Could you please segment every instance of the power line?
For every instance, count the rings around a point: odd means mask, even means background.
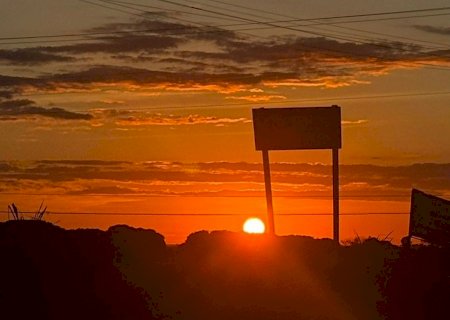
[[[242,21],[246,21],[253,22],[259,24],[262,22],[258,21],[251,20],[237,16],[234,16],[222,13],[209,10],[200,9],[195,7],[190,6],[181,4],[176,4],[177,5],[194,9],[204,11],[218,15],[220,17],[230,18],[235,20]],[[126,3],[130,4],[130,2],[113,1],[99,0],[97,1],[99,1],[114,5],[123,7],[135,10],[138,10],[126,5],[120,4],[121,3]],[[160,0],[157,0],[163,2],[167,2],[171,4],[175,4],[176,3],[172,1]],[[195,22],[189,21],[193,23],[199,24],[206,27],[213,27],[211,26],[202,24]],[[260,37],[253,34],[245,34],[254,37]],[[298,30],[297,31],[309,33],[304,30]],[[317,33],[312,32],[309,32],[310,33],[318,35],[322,35]],[[148,7],[145,5],[139,5],[139,4],[136,6],[141,6]],[[339,38],[335,37],[337,39],[345,40],[343,38]],[[131,3],[132,5],[136,5],[137,4]],[[263,23],[261,24],[266,24],[270,25],[267,23]],[[239,33],[244,34],[243,32],[239,32]],[[328,35],[328,37],[333,37],[329,35]],[[155,7],[151,6],[149,6],[153,8]],[[323,35],[321,36],[325,36],[327,35]]]
[[[256,105],[263,106],[261,105],[268,106],[278,104],[287,104],[297,102],[315,102],[332,101],[363,100],[376,98],[379,99],[395,98],[412,97],[426,96],[437,95],[446,95],[450,94],[450,90],[445,92],[423,93],[400,94],[378,95],[373,95],[350,97],[338,97],[310,99],[294,99],[279,101],[274,101],[262,103],[262,102],[233,103],[223,104],[196,105],[186,106],[160,107],[162,108],[145,107],[134,109],[135,110],[144,110],[148,109],[152,110],[169,109],[186,109],[203,108],[207,107],[209,108],[237,106]]]
[[[196,7],[179,3],[174,1],[168,0],[156,0],[164,3],[168,3],[173,4],[179,6],[186,7],[194,9],[211,13],[219,14],[228,17],[237,18],[246,21],[254,23],[266,25],[272,27],[310,34],[327,38],[338,40],[349,41],[347,38],[339,36],[332,36],[324,34],[319,32],[285,26],[276,24],[269,22],[259,21],[247,18],[206,9]],[[346,54],[355,55],[356,51],[351,53],[346,51],[336,49],[324,48],[308,45],[303,44],[299,44],[299,46],[317,49],[324,51],[337,52]],[[362,41],[355,41],[357,42],[386,48],[393,49],[393,47],[386,45],[374,43],[369,43]],[[436,66],[432,64],[416,62],[417,64],[435,68]],[[402,51],[412,51],[406,49],[400,48],[394,48]],[[442,69],[450,70],[450,68],[443,67]],[[357,56],[368,56],[366,55],[362,55],[358,53]]]
[[[62,34],[44,35],[30,36],[10,37],[0,37],[0,41],[9,40],[17,40],[36,39],[49,38],[72,37],[104,35],[117,34],[125,34],[147,32],[158,32],[165,31],[180,30],[189,28],[187,25],[182,27],[166,28],[150,29],[146,29],[127,31],[92,32]],[[393,12],[381,12],[379,13],[372,13],[355,15],[335,16],[299,19],[277,20],[266,21],[266,23],[280,23],[303,22],[319,20],[325,20],[338,19],[352,17],[360,17],[378,15],[386,15],[395,13]],[[234,27],[251,25],[265,23],[263,22],[248,22],[244,23],[210,26],[215,28]],[[78,0],[80,1],[110,9],[117,10],[121,9],[106,6],[86,0]],[[132,13],[124,10],[121,12],[128,14],[136,15],[140,17],[148,18],[148,16],[144,14],[140,14]],[[439,10],[450,10],[449,6],[444,8],[437,8],[423,9],[424,11]],[[357,21],[350,21],[332,22],[335,23],[367,22],[363,20]],[[401,11],[404,13],[421,11],[423,10],[410,10],[408,11]],[[422,16],[410,16],[406,17],[396,17],[399,18],[403,18],[420,17]],[[179,20],[178,18],[164,16],[165,18]],[[193,21],[182,19],[183,22],[193,23]],[[326,23],[310,24],[313,26],[320,25]],[[279,26],[273,26],[269,28],[279,28]],[[450,13],[446,13],[442,15],[450,15]],[[244,29],[248,31],[253,29]],[[212,31],[203,31],[207,33]],[[123,3],[131,3],[129,2],[120,2]],[[300,25],[303,26],[310,26],[310,25]],[[143,7],[147,5],[139,5]],[[243,19],[237,18],[241,21]],[[106,1],[110,3],[111,1]],[[120,1],[112,1],[116,2]]]
[[[105,1],[111,3],[120,3],[127,4],[138,7],[151,8],[156,8],[152,6],[123,1]],[[211,7],[229,11],[232,12],[241,14],[243,13],[237,10],[232,10],[206,4],[202,2],[196,1],[189,1],[189,3],[197,3]],[[364,40],[362,41],[367,41],[367,39],[357,35],[353,33],[349,33],[341,32],[341,34],[346,34],[351,36],[355,39]],[[327,23],[327,25],[333,26],[337,28],[355,31],[362,32],[357,29],[339,26],[335,26],[335,25],[331,23]],[[275,16],[279,16],[292,19],[299,20],[299,18],[283,15],[271,13],[270,14]],[[249,15],[255,17],[266,19],[266,18],[259,15],[254,14],[244,13],[245,15]],[[300,19],[306,21],[318,21],[320,20],[306,19]],[[237,7],[246,8],[253,11],[252,8],[241,6]],[[435,47],[427,47],[427,49],[438,49]],[[249,29],[245,29],[246,31],[255,30],[251,28]],[[304,26],[308,27],[308,25],[296,25],[299,26]],[[290,27],[295,27],[295,25],[291,25]],[[330,32],[328,29],[324,31]],[[265,21],[268,22],[275,22],[273,21]],[[264,10],[258,10],[264,12]],[[268,27],[271,29],[274,27]],[[233,31],[238,31],[239,29],[235,30]],[[366,33],[370,33],[367,30]],[[379,34],[383,35],[385,34],[377,33]],[[412,38],[406,38],[410,40]]]
[[[425,12],[436,11],[441,11],[450,10],[450,7],[433,7],[435,8],[413,9],[409,10],[391,11],[380,12],[349,15],[344,15],[327,17],[323,18],[312,18],[309,20],[320,20],[331,19],[348,18],[361,17],[372,16],[389,15],[409,13]],[[275,15],[281,16],[282,15],[271,12],[259,9],[260,8],[252,8],[240,5],[227,3],[228,2],[213,0],[208,1],[213,2],[220,3],[252,10],[270,14]],[[290,16],[285,16],[288,17]]]
[[[378,18],[370,19],[366,19],[343,21],[323,22],[319,22],[307,24],[299,24],[293,26],[301,26],[306,27],[324,25],[332,25],[334,26],[338,24],[345,24],[360,23],[380,21],[399,20],[413,18],[438,17],[436,16],[446,16],[450,15],[450,13],[444,13],[440,14],[415,15],[398,17]],[[266,27],[250,28],[244,29],[240,29],[241,31],[252,30],[256,30],[271,29],[275,27],[271,27],[265,26]],[[277,21],[270,21],[276,23],[287,23],[295,20],[281,20]],[[248,23],[244,25],[253,24],[257,24],[255,23]],[[301,19],[297,19],[296,21],[303,20]],[[307,19],[310,20],[315,20],[313,19]],[[320,20],[320,18],[316,20]]]
[[[448,45],[444,45],[436,42],[422,40],[396,35],[388,34],[377,32],[364,30],[355,28],[340,26],[335,24],[331,23],[326,25],[341,29],[348,30],[360,33],[364,33],[372,35],[379,35],[390,38],[406,40],[419,42],[432,44],[437,45],[441,48],[448,48]],[[209,0],[209,2],[219,3],[228,6],[242,8],[246,10],[254,12],[254,11],[261,12],[268,15],[287,18],[292,19],[297,19],[297,17],[281,14],[276,13],[256,8],[244,6],[243,5],[231,4],[227,2],[221,1]],[[317,19],[312,21],[316,22],[320,20]],[[194,2],[200,3],[204,3],[196,1]],[[431,48],[433,47],[427,47],[433,49],[437,47]],[[194,1],[189,1],[192,2]],[[267,17],[262,17],[265,18]],[[387,39],[382,39],[385,40]]]
[[[212,194],[208,195],[202,194],[161,194],[129,193],[87,193],[78,194],[76,193],[38,193],[16,192],[1,192],[1,195],[31,196],[46,196],[91,197],[107,197],[124,196],[133,197],[156,198],[186,197],[189,198],[265,198],[265,195],[228,195]],[[370,194],[366,195],[362,194],[350,195],[345,195],[341,194],[339,198],[409,198],[411,194]],[[308,199],[313,198],[324,199],[333,198],[333,195],[277,195],[277,192],[274,192],[273,198],[291,198]]]
[[[202,216],[206,217],[215,216],[249,216],[249,214],[235,213],[159,213],[137,212],[92,212],[70,211],[46,211],[46,214],[57,215],[86,215],[109,216],[164,216],[169,217],[192,216]],[[408,215],[411,213],[403,212],[368,212],[364,213],[341,213],[340,216],[357,216],[380,215]],[[278,216],[332,216],[332,213],[280,213],[274,215]],[[33,211],[23,211],[20,213],[27,214],[33,214],[37,212]],[[9,211],[0,211],[0,214],[7,214]]]
[[[202,23],[176,17],[164,16],[164,17],[169,19],[176,20],[201,26],[204,27],[210,28],[214,28],[214,26],[212,26]],[[129,6],[112,2],[108,1],[100,0],[96,0],[99,1],[117,6],[126,8],[143,12],[145,13],[139,15],[141,16],[148,20],[150,18],[146,15],[146,11],[139,10]],[[229,20],[238,21],[237,18],[232,18],[227,17],[221,19]],[[105,7],[112,10],[116,10],[118,8],[113,7],[109,7],[102,5],[98,4],[100,6]],[[92,4],[96,4],[90,1],[84,0],[78,0],[80,1]],[[239,32],[242,34],[249,36],[255,36],[253,35],[247,34],[243,32]],[[119,11],[124,12],[123,10],[118,9]]]
[[[246,78],[258,78],[258,76],[252,75],[248,75],[244,76],[240,75],[239,76],[227,77],[226,79],[230,79],[237,78],[241,79]],[[121,73],[122,75],[127,74],[136,74],[142,72],[150,72],[147,70],[137,70],[134,72]],[[417,63],[422,65],[426,65],[430,67],[435,67],[435,65],[431,65],[422,63]],[[213,78],[208,81],[210,81],[221,80],[221,79],[217,79],[213,77]],[[448,70],[448,68],[437,68],[435,69],[444,70]],[[331,51],[323,48],[317,48],[317,49],[329,51]],[[289,101],[283,101],[280,103],[286,103]],[[79,74],[78,76],[77,74],[76,79],[80,78]],[[71,77],[64,76],[64,78],[69,78]],[[79,0],[85,2],[87,1],[85,0]],[[339,51],[337,50],[330,50],[333,51]],[[342,53],[342,50],[338,52]],[[305,47],[309,47],[305,45],[304,45]],[[243,105],[242,103],[238,105]],[[224,78],[222,77],[222,81]],[[154,109],[156,108],[152,108],[150,109]],[[312,46],[308,46],[310,47],[312,47]],[[220,75],[217,76],[220,77]],[[161,1],[163,0],[158,0]],[[259,104],[261,103],[256,103]]]
[[[129,8],[135,10],[139,10],[129,6],[124,6],[127,5],[128,4],[137,7],[142,7],[154,9],[168,11],[166,12],[180,13],[184,14],[197,16],[202,17],[217,19],[232,21],[240,21],[240,20],[233,18],[221,17],[217,15],[211,15],[203,14],[192,12],[180,10],[173,10],[165,8],[155,6],[139,4],[121,1],[116,1],[96,0],[99,1],[104,2],[109,4],[113,4],[117,6],[121,6],[127,8]],[[156,12],[152,12],[153,15]],[[125,4],[125,5],[121,5],[121,4]],[[158,14],[157,11],[156,14]]]
[[[186,109],[218,108],[225,107],[234,107],[257,106],[268,106],[304,102],[321,102],[332,101],[335,103],[339,104],[339,101],[363,100],[372,99],[406,98],[432,96],[449,95],[450,91],[444,91],[442,92],[431,92],[409,93],[392,94],[382,95],[369,95],[365,96],[343,97],[318,98],[292,99],[279,101],[261,102],[242,102],[238,103],[216,104],[187,105],[177,106],[155,107],[145,107],[126,109],[132,111],[147,110],[163,110]],[[27,94],[22,96],[48,95],[43,93],[41,94]],[[107,110],[111,108],[101,108]],[[71,110],[74,111],[81,111],[79,110]],[[50,108],[48,112],[51,112]]]
[[[290,27],[281,26],[266,22],[256,21],[240,17],[234,17],[237,19],[248,21],[258,24],[265,24],[271,27],[282,28],[286,28],[297,31],[309,33],[326,37],[348,41],[355,41],[355,39],[351,39],[318,33],[305,30],[298,29],[294,29]],[[314,48],[323,51],[328,51],[354,55],[354,52],[351,53],[346,51],[319,47],[308,45],[302,44],[299,46],[310,48]],[[419,65],[422,65],[432,69],[445,70],[450,70],[446,67],[439,67],[434,64],[425,63],[421,62],[415,62]],[[392,46],[374,43],[369,43],[360,40],[356,40],[356,42],[378,46],[387,48],[392,50]],[[88,1],[86,0],[78,0],[80,1],[95,5],[97,5],[111,9],[117,9]],[[213,27],[184,19],[174,18],[185,22],[193,23],[207,27]],[[113,3],[117,5],[116,3],[121,1],[110,1],[98,0],[107,3]],[[425,11],[430,10],[440,10],[446,8],[435,8],[431,9],[421,9]],[[412,51],[404,48],[396,48],[396,50],[405,51]],[[138,14],[139,16],[147,19],[148,17],[144,14]],[[65,35],[51,35],[48,37],[61,37]],[[121,12],[132,14],[136,15],[136,14],[125,11],[118,9]],[[79,36],[83,34],[70,34],[69,36]],[[429,54],[429,55],[439,57],[443,57],[435,54]],[[388,13],[375,13],[374,15],[386,14]],[[216,14],[223,15],[223,13],[217,12],[213,12]],[[333,17],[329,17],[327,18],[316,18],[319,19],[328,19]],[[167,2],[167,0],[159,0],[157,1]],[[130,31],[125,33],[134,32],[138,32],[136,31]],[[178,4],[176,5],[187,6],[182,4]],[[299,19],[302,20],[312,20],[310,19]],[[174,3],[176,2],[170,1],[168,3]],[[96,33],[97,35],[106,33]],[[388,14],[394,13],[399,13],[397,12],[392,12]],[[116,33],[120,33],[120,31],[116,31]],[[120,5],[124,7],[128,6]],[[411,11],[417,11],[416,9]],[[20,37],[16,37],[17,40]],[[13,39],[12,37],[7,39]],[[214,32],[219,32],[215,30]],[[84,33],[85,35],[89,33]]]
[[[277,25],[269,22],[259,21],[238,16],[228,14],[221,12],[199,8],[192,6],[179,3],[174,1],[166,0],[156,0],[158,1],[171,4],[178,6],[185,7],[220,15],[233,18],[240,19],[243,21],[266,25],[272,27],[285,29],[310,34],[321,36],[327,38],[331,38],[336,40],[353,41],[360,43],[373,45],[390,49],[395,49],[397,50],[410,52],[413,51],[404,48],[394,47],[387,45],[352,39],[345,38],[341,36],[336,36],[324,34],[318,32],[284,26]],[[354,51],[351,53],[347,51],[335,49],[325,48],[310,45],[302,44],[298,44],[302,47],[318,49],[318,50],[342,53],[346,54],[355,55]],[[422,62],[415,62],[419,65],[427,66],[429,68],[435,69],[450,70],[450,68],[444,67],[437,67],[436,65]],[[111,3],[110,1],[99,0],[101,1]],[[367,55],[356,54],[360,56],[365,56]],[[435,56],[442,57],[437,55]]]
[[[251,19],[244,17],[229,14],[212,10],[205,9],[183,4],[181,3],[170,0],[156,0],[158,1],[171,4],[178,6],[185,7],[197,10],[220,15],[222,16],[240,19],[244,21],[253,23],[266,25],[271,27],[285,29],[289,30],[294,31],[321,36],[327,36],[322,33],[289,27],[290,26],[277,25],[272,22],[260,21]],[[347,39],[341,37],[331,36],[327,37],[332,38],[339,40],[343,40],[347,41]],[[445,7],[445,11],[446,10],[450,9],[450,7]],[[360,15],[352,15],[353,18],[355,16],[362,16]],[[376,13],[371,15],[377,15]],[[347,17],[351,17],[351,16],[344,16]]]

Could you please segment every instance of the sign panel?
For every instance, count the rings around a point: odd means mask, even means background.
[[[411,198],[410,227],[410,236],[418,237],[431,243],[446,245],[450,245],[450,201],[431,195],[425,193],[413,188]]]
[[[265,108],[253,109],[253,121],[256,150],[290,150],[313,149],[336,149],[341,148],[341,116],[340,107],[336,106],[329,107],[285,108]]]

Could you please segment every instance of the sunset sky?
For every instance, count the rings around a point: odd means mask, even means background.
[[[239,230],[248,216],[265,217],[264,188],[260,152],[255,151],[251,113],[253,107],[338,106],[342,108],[343,147],[341,152],[341,213],[392,213],[396,215],[343,215],[341,220],[342,239],[369,235],[399,239],[407,233],[408,213],[411,188],[416,187],[439,196],[450,198],[450,6],[448,1],[383,1],[371,2],[351,0],[316,1],[159,0],[111,1],[89,0],[0,0],[0,48],[0,207],[3,212],[12,201],[25,211],[37,209],[43,199],[51,213],[47,219],[64,227],[106,227],[120,222],[153,229],[163,234],[168,242],[182,242],[189,233],[201,229]],[[318,237],[332,237],[331,213],[331,151],[307,151],[271,152],[276,228],[280,234],[306,234]],[[165,216],[119,216],[105,213],[157,213]],[[106,215],[61,214],[57,212],[102,213]]]

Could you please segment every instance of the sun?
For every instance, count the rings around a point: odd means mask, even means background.
[[[254,218],[251,218],[247,219],[243,225],[243,231],[250,234],[263,234],[265,231],[265,225],[263,221],[261,219],[252,217]]]

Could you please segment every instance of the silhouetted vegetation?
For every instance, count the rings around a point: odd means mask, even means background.
[[[400,247],[375,239],[360,240],[345,246],[339,246],[333,240],[296,236],[273,237],[226,232],[211,232],[201,231],[190,235],[183,245],[167,246],[162,236],[152,230],[137,229],[122,225],[112,227],[106,231],[90,229],[66,230],[42,221],[20,220],[0,223],[0,313],[1,318],[27,319],[159,319],[168,318],[184,320],[197,319],[367,319],[450,319],[450,285],[449,281],[450,259],[449,249],[426,246]]]
[[[23,220],[25,219],[23,214],[13,202],[11,205],[8,205],[8,221],[12,215],[12,220]],[[36,211],[32,217],[33,220],[43,220],[44,215],[47,209],[46,205],[43,209],[43,202],[41,202],[41,204],[37,211]]]

